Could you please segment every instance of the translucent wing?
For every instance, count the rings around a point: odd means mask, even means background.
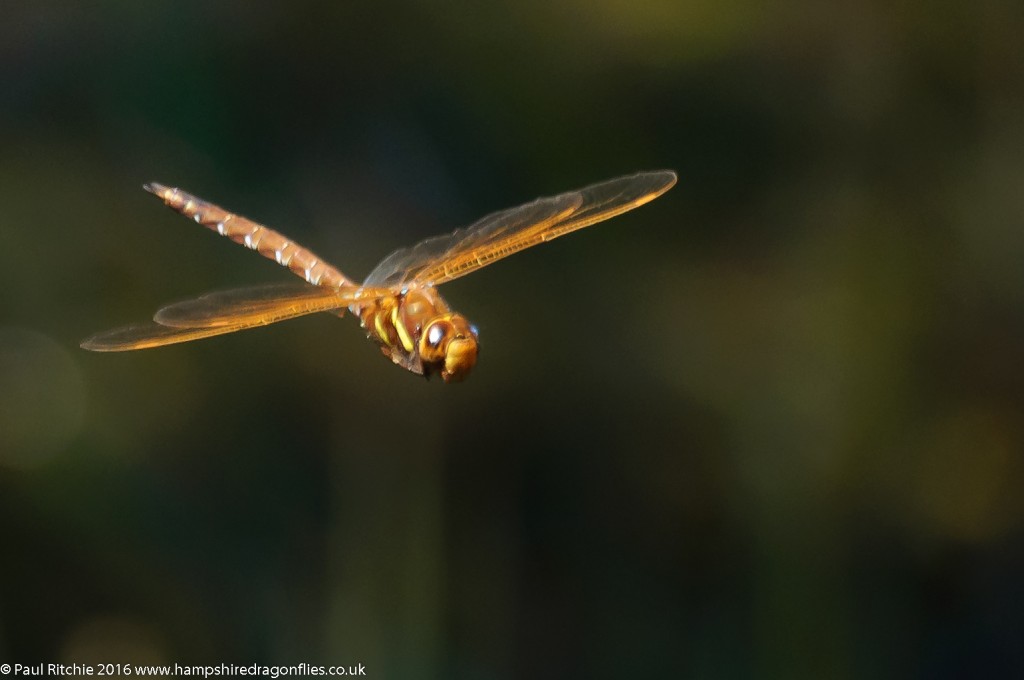
[[[259,326],[259,324],[228,326],[220,326],[209,328],[178,328],[163,326],[154,322],[126,326],[97,334],[82,342],[81,347],[87,350],[103,352],[138,350],[185,342],[229,333]]]
[[[365,281],[366,286],[399,286],[408,284],[437,285],[453,280],[519,251],[610,218],[645,204],[665,192],[676,183],[676,174],[670,171],[655,171],[617,178],[553,197],[539,199],[529,204],[492,214],[469,226],[449,234],[428,239],[413,247],[396,251],[382,261]]]
[[[397,250],[381,261],[366,279],[363,285],[400,287],[403,283],[417,280],[422,272],[443,259],[456,250],[462,251],[498,241],[507,236],[530,228],[541,229],[562,219],[578,208],[582,197],[578,193],[572,192],[553,197],[540,199],[528,204],[490,214],[469,226],[450,233],[426,239],[412,247]]]
[[[158,323],[135,324],[94,335],[82,343],[83,348],[96,351],[118,351],[142,349],[204,338],[265,325],[313,313],[337,310],[371,297],[372,293],[387,293],[391,291],[369,291],[353,286],[339,291],[306,285],[300,286],[278,284],[212,293],[193,300],[173,304],[161,309],[154,317]]]
[[[274,284],[208,293],[198,298],[172,304],[161,308],[154,316],[154,320],[161,325],[182,328],[190,328],[244,325],[252,322],[264,324],[308,314],[343,309],[360,300],[379,297],[389,294],[390,290],[365,288],[353,286],[337,290],[323,287],[300,284]]]

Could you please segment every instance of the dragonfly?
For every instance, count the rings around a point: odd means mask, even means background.
[[[393,252],[383,259],[360,284],[320,257],[280,233],[181,190],[152,182],[143,186],[173,210],[287,268],[303,279],[303,283],[260,285],[210,293],[159,308],[151,322],[129,325],[94,335],[80,344],[84,349],[104,352],[146,349],[236,332],[315,313],[353,314],[384,355],[399,366],[422,376],[440,375],[445,383],[462,381],[475,366],[479,352],[479,331],[464,315],[452,310],[436,288],[520,251],[608,219],[648,203],[671,188],[677,180],[674,171],[648,171],[613,179],[489,214],[471,225]]]

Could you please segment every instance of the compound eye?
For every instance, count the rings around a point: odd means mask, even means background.
[[[436,349],[444,339],[445,335],[445,329],[442,323],[435,323],[428,328],[426,340],[429,347]]]

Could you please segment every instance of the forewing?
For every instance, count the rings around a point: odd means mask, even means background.
[[[391,292],[383,289],[368,289],[354,286],[340,290],[304,285],[276,285],[245,288],[208,294],[196,299],[173,304],[159,310],[154,318],[156,323],[136,324],[101,333],[89,338],[81,344],[83,348],[96,351],[118,351],[142,349],[189,341],[261,326],[313,313],[338,310],[361,301]]]
[[[355,287],[338,290],[302,284],[274,284],[208,293],[198,298],[172,304],[162,308],[153,316],[156,322],[165,326],[193,328],[240,325],[254,322],[263,324],[312,313],[342,309],[354,302]]]
[[[404,283],[422,280],[424,272],[455,253],[469,251],[503,239],[526,230],[543,228],[564,218],[577,209],[583,197],[576,192],[569,192],[557,196],[539,199],[524,205],[490,214],[467,227],[458,229],[449,234],[428,238],[412,247],[397,250],[381,261],[364,282],[364,286],[381,286],[400,287]]]
[[[81,347],[87,350],[103,352],[138,350],[191,341],[256,327],[261,324],[253,324],[204,328],[177,328],[165,326],[152,322],[126,326],[97,334],[81,342]]]
[[[676,174],[670,171],[655,171],[617,178],[553,197],[539,199],[529,204],[490,215],[467,228],[458,230],[449,235],[431,238],[410,249],[397,251],[383,261],[366,281],[367,285],[401,285],[412,283],[423,285],[438,285],[460,277],[519,251],[618,215],[647,203],[668,190],[676,181]]]

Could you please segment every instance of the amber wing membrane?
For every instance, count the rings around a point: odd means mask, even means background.
[[[563,219],[574,212],[579,206],[582,198],[578,193],[572,192],[554,197],[539,199],[531,203],[509,210],[500,211],[484,217],[468,227],[446,234],[426,239],[412,247],[397,250],[380,262],[365,280],[364,285],[401,287],[404,283],[417,281],[421,273],[436,265],[452,254],[456,246],[462,251],[497,242],[524,231],[542,229]]]
[[[656,198],[675,184],[677,175],[670,171],[653,171],[617,178],[492,214],[467,227],[446,235],[428,239],[411,248],[399,250],[385,258],[366,279],[366,286],[438,285],[456,279],[512,254],[634,209]]]
[[[94,335],[81,343],[83,349],[100,352],[107,352],[137,350],[152,348],[216,336],[259,326],[260,324],[229,326],[220,326],[208,328],[179,328],[163,326],[154,322],[149,322],[121,327]]]
[[[162,325],[183,328],[229,326],[254,322],[267,323],[264,319],[270,318],[275,321],[313,313],[338,310],[363,300],[379,298],[392,292],[384,289],[370,289],[352,286],[339,290],[300,284],[273,284],[261,286],[254,286],[205,294],[197,298],[167,305],[154,314],[154,321]]]
[[[363,289],[354,286],[338,291],[318,286],[275,285],[245,288],[208,294],[194,300],[176,303],[163,308],[154,317],[156,323],[136,324],[101,333],[87,339],[81,346],[86,349],[96,351],[121,351],[142,349],[189,341],[266,325],[308,314],[338,310],[366,299]],[[386,291],[372,291],[376,295]]]

